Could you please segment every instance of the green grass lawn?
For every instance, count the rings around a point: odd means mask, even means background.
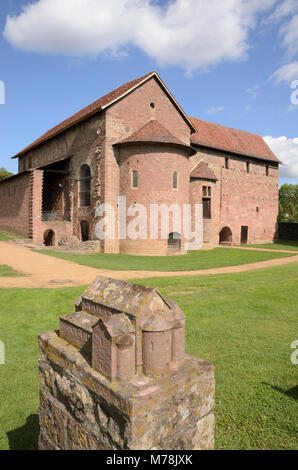
[[[4,265],[0,265],[0,277],[8,277],[17,276],[21,276],[22,274],[13,270],[10,266]]]
[[[288,265],[237,274],[146,279],[140,283],[159,288],[167,298],[177,301],[187,316],[187,351],[214,364],[216,368],[216,449],[298,449],[297,417],[298,413],[297,366],[290,364],[291,342],[298,339],[297,311],[298,299],[298,263]],[[37,447],[38,427],[38,357],[37,334],[57,329],[59,325],[59,316],[73,311],[74,304],[84,287],[73,288],[28,290],[22,289],[1,289],[0,294],[0,338],[6,345],[6,365],[0,365],[0,449],[33,449]]]
[[[263,252],[255,251],[248,251],[226,248],[216,248],[212,250],[202,250],[194,251],[182,256],[136,256],[120,254],[106,254],[102,253],[82,254],[75,254],[45,250],[35,250],[40,253],[75,262],[79,264],[101,269],[120,270],[168,271],[187,271],[214,268],[228,266],[232,266],[290,256],[292,254]]]
[[[8,241],[12,239],[20,238],[24,238],[19,235],[18,235],[8,232],[0,230],[0,241]]]
[[[283,250],[298,251],[298,241],[279,241],[281,242],[262,244],[242,245],[242,247],[251,248],[251,247],[258,248],[262,248],[276,250]]]

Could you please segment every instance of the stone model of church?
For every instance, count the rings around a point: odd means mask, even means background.
[[[146,375],[152,377],[160,377],[168,374],[175,363],[184,359],[185,349],[185,316],[176,303],[168,303],[163,296],[155,289],[103,277],[98,277],[95,281],[82,295],[76,304],[76,312],[60,318],[60,337],[79,349],[81,353],[93,368],[111,381],[118,380],[129,380],[134,376]]]

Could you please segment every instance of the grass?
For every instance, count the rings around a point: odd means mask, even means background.
[[[242,245],[242,247],[251,248],[261,248],[273,250],[283,250],[298,251],[298,241],[279,241],[281,242],[262,244]]]
[[[147,279],[137,282],[158,288],[167,298],[177,301],[187,316],[187,351],[214,364],[216,369],[216,449],[298,449],[297,416],[298,412],[297,367],[290,363],[291,343],[298,339],[297,316],[298,294],[297,290],[298,264],[294,263],[289,265],[236,274]],[[1,401],[0,406],[0,449],[33,449],[37,447],[38,425],[38,358],[37,335],[42,332],[58,329],[59,316],[73,311],[74,304],[84,287],[57,289],[2,289],[0,293],[0,338],[6,345],[6,366],[0,366]]]
[[[0,265],[0,277],[9,277],[18,276],[22,276],[22,274],[14,270],[9,266],[5,265]]]
[[[290,256],[291,254],[254,251],[249,251],[226,248],[216,248],[212,250],[201,250],[190,252],[186,255],[176,256],[136,256],[120,254],[106,254],[102,253],[86,254],[75,254],[45,250],[35,250],[40,253],[75,262],[79,264],[101,269],[118,270],[169,271],[187,271],[240,265],[242,264],[251,263]]]
[[[8,232],[0,230],[0,241],[7,241],[18,238],[23,238],[22,236],[18,235]]]

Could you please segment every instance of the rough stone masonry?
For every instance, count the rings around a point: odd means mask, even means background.
[[[39,450],[188,450],[214,449],[214,402],[215,390],[214,367],[206,362],[185,354],[185,316],[176,303],[167,301],[157,290],[121,281],[99,277],[82,295],[76,304],[74,313],[60,318],[60,330],[39,335],[40,356],[39,367],[40,389],[40,427]]]

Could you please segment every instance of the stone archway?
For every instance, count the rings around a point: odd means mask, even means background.
[[[44,232],[44,242],[45,246],[55,246],[55,232],[53,230],[49,229]]]
[[[230,228],[226,226],[220,231],[219,238],[219,244],[226,245],[231,245],[232,243],[232,232]]]
[[[168,249],[177,251],[181,250],[181,235],[177,232],[172,232],[174,233],[170,233],[168,237]]]

